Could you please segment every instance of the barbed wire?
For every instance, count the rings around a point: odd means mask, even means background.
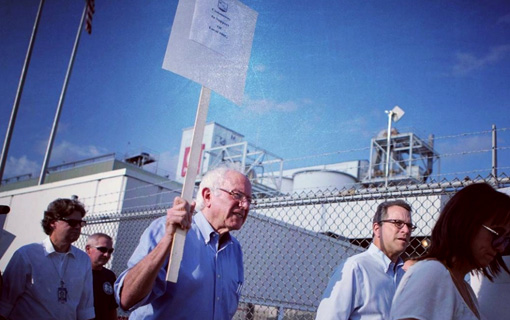
[[[487,134],[492,133],[492,130],[485,130],[487,131],[482,131],[467,133],[462,133],[453,135],[449,135],[434,137],[434,140],[449,139],[463,137],[477,135]]]
[[[93,207],[109,206],[117,203],[120,198],[124,196],[123,201],[126,202],[157,197],[163,198],[167,196],[180,193],[180,188],[175,186],[176,182],[172,180],[162,180],[154,184],[149,184],[127,188],[125,190],[103,193],[88,197],[81,197],[80,200],[93,203]],[[284,163],[318,159],[343,154],[368,151],[369,147],[357,148],[300,157],[292,158],[284,160]],[[440,159],[444,159],[485,153],[489,155],[493,151],[492,148],[483,148],[483,149],[455,152],[443,153],[439,155]],[[476,169],[443,173],[438,172],[432,176],[440,177],[444,177],[457,175],[474,174],[485,172],[492,169],[492,163],[488,163],[486,169]],[[493,130],[482,131],[435,137],[435,139],[453,139],[463,137],[485,134],[493,132]],[[427,161],[429,157],[416,157],[412,159],[404,159],[403,162],[410,161]],[[496,148],[496,151],[505,151],[510,150],[510,146],[503,145]],[[510,128],[500,128],[495,131],[502,132],[510,131]],[[362,165],[358,165],[356,169],[368,168],[366,164]],[[161,202],[170,206],[173,201],[167,201],[161,200]],[[497,167],[498,170],[507,170],[509,166]],[[159,191],[153,191],[154,188],[159,188]],[[105,198],[105,202],[100,200]],[[151,193],[146,195],[143,193]]]
[[[284,162],[288,162],[295,161],[310,159],[335,155],[339,154],[356,152],[361,151],[370,150],[370,147],[366,147],[362,148],[353,149],[338,151],[325,153],[300,157],[295,158],[285,159]]]
[[[105,197],[117,196],[122,193],[127,194],[140,193],[156,186],[152,185],[145,185],[127,189],[124,191],[118,191],[101,194],[94,196],[82,198],[81,200],[95,199],[95,206],[105,206],[118,203],[117,199],[106,202],[97,202],[98,198]],[[168,188],[168,190],[150,194],[148,195],[134,195],[130,197],[124,198],[124,202],[156,197],[174,194],[180,194],[180,189],[172,189]],[[492,169],[491,164],[488,164],[488,167],[484,169],[475,169],[463,171],[459,171],[444,173],[438,173],[432,175],[440,178],[441,177],[470,174],[477,174],[489,171]],[[442,154],[441,157],[444,158],[461,156],[491,152],[491,149],[479,149],[481,150],[468,151],[453,153]],[[427,157],[418,157],[411,160],[413,161],[424,161],[428,159]],[[158,183],[157,187],[161,187],[167,184],[173,184],[173,181]],[[508,150],[510,147],[498,148],[498,150]],[[168,201],[164,204],[171,205],[174,201]],[[499,170],[505,170],[509,167],[500,167]],[[363,167],[357,166],[358,170]]]

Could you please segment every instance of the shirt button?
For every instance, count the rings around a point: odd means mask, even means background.
[[[222,276],[219,274],[216,276],[219,278]]]

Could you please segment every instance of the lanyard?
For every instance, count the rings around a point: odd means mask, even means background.
[[[60,285],[57,289],[57,298],[58,302],[63,303],[67,303],[67,288],[65,287],[65,283],[64,279],[68,264],[69,259],[68,257],[68,253],[61,253],[55,252],[56,258],[54,257],[51,258],[53,266],[54,266],[58,276],[60,280]]]

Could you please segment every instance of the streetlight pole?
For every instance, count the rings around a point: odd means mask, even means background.
[[[388,114],[388,118],[387,137],[387,148],[386,153],[385,172],[385,187],[388,187],[389,167],[390,155],[390,151],[391,131],[392,118],[393,112],[391,111],[384,111]]]
[[[392,110],[388,111],[387,110],[384,112],[388,114],[388,119],[387,140],[386,160],[385,173],[385,187],[388,187],[389,170],[390,154],[391,132],[392,121],[396,122],[403,116],[405,112],[399,107],[395,106]]]

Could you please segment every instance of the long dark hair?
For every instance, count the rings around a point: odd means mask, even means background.
[[[493,261],[487,267],[483,267],[478,264],[472,253],[471,245],[474,237],[486,221],[491,221],[495,224],[510,224],[510,196],[497,191],[486,183],[475,183],[463,188],[449,200],[443,209],[432,231],[431,244],[426,254],[417,260],[432,259],[437,259],[450,268],[456,263],[467,264],[474,266],[473,272],[481,272],[490,280],[500,272],[501,268],[510,273],[499,252]]]

